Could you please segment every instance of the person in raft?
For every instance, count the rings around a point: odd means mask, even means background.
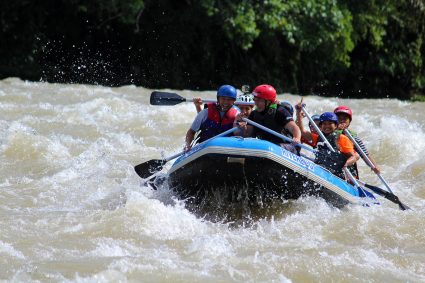
[[[351,123],[353,114],[352,110],[349,107],[345,106],[338,106],[338,107],[334,109],[334,113],[337,115],[338,119],[338,129],[340,133],[345,134],[342,132],[346,129],[347,129],[357,143],[373,164],[376,167],[372,169],[376,174],[380,174],[380,170],[376,163],[374,159],[370,154],[365,145],[358,135],[353,131],[348,129]],[[356,151],[359,153],[357,149],[356,147]]]
[[[195,118],[191,126],[187,132],[186,135],[184,151],[187,151],[191,149],[196,132],[201,131],[197,143],[202,142],[232,128],[235,118],[239,113],[239,109],[234,104],[237,97],[237,91],[232,85],[222,85],[217,92],[217,103],[211,103],[207,104],[208,107],[199,112]]]
[[[317,148],[317,152],[315,160],[315,163],[321,165],[340,178],[344,179],[345,175],[343,171],[344,167],[347,167],[354,176],[354,177],[358,178],[357,172],[355,169],[355,164],[360,157],[354,149],[354,146],[347,136],[341,134],[338,130],[338,117],[332,112],[326,112],[320,115],[319,128],[335,151],[334,153],[327,147],[325,143],[317,133],[313,133],[304,129],[303,123],[299,123],[302,135],[307,140],[312,141],[313,146]],[[297,111],[298,119],[302,119],[301,111]],[[296,109],[300,108],[301,106],[297,104]]]
[[[291,114],[286,108],[279,104],[276,104],[276,91],[272,85],[263,84],[256,87],[253,92],[255,108],[247,118],[251,120],[283,135],[288,134],[292,139],[293,143],[286,142],[272,134],[247,124],[241,119],[246,117],[246,115],[241,114],[235,117],[240,129],[233,134],[237,135],[241,135],[245,137],[253,137],[269,141],[278,145],[295,154],[299,155],[299,148],[294,145],[300,143],[301,135],[300,129],[295,123]]]
[[[254,107],[254,104],[253,95],[248,92],[244,92],[243,94],[238,95],[235,104],[240,110],[240,112],[248,117],[252,111]],[[198,97],[193,98],[193,100],[197,113],[201,112],[203,103],[202,98]],[[204,109],[208,108],[208,104],[204,104]],[[248,86],[244,85],[242,88],[244,91],[244,86],[245,88]]]

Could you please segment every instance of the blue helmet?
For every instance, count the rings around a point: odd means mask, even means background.
[[[217,97],[230,97],[236,99],[237,97],[237,91],[233,86],[229,85],[221,85],[217,92]]]
[[[338,119],[335,113],[331,112],[326,112],[320,115],[320,123],[324,122],[325,121],[330,121],[335,123],[338,124]]]
[[[319,121],[320,123],[320,115],[316,114],[315,114],[311,116],[312,120],[315,121]],[[311,122],[309,122],[309,126],[311,127],[312,126]]]
[[[316,114],[314,115],[311,116],[311,117],[313,121],[320,121],[320,115]]]

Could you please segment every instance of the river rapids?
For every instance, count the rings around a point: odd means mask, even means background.
[[[23,81],[16,78],[0,80],[0,280],[15,282],[399,282],[425,282],[425,103],[414,103],[388,99],[364,99],[356,100],[308,96],[304,99],[311,114],[329,111],[342,104],[352,107],[354,118],[351,128],[361,136],[380,167],[393,192],[413,210],[402,211],[394,204],[380,197],[381,205],[369,207],[350,205],[338,210],[319,198],[307,197],[276,206],[268,213],[247,215],[243,222],[210,221],[207,215],[195,213],[165,185],[153,190],[134,173],[133,166],[142,162],[182,151],[185,134],[196,114],[194,104],[184,103],[173,106],[151,106],[148,101],[151,90],[133,86],[115,88],[86,85],[70,85]],[[379,180],[364,163],[360,163],[360,174],[366,182],[383,187]],[[214,91],[198,92],[175,91],[185,97],[215,98]],[[277,98],[295,103],[300,100],[300,96],[284,94]]]

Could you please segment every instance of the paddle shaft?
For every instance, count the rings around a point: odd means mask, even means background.
[[[389,192],[378,187],[367,184],[359,180],[359,182],[363,185],[365,189],[368,189],[377,194],[381,195],[381,196],[398,205],[401,210],[411,210],[411,208],[405,204],[401,202],[397,196]]]
[[[184,151],[178,153],[163,159],[153,159],[142,163],[134,167],[135,170],[138,175],[143,179],[148,180],[152,178],[154,177],[147,174],[151,174],[156,175],[159,170],[160,172],[165,164],[165,163],[182,155],[186,152]],[[225,136],[226,135],[230,134],[239,128],[235,127],[234,127],[205,141],[198,145],[198,146],[211,140],[217,137]]]
[[[245,105],[252,106],[255,104],[251,102],[235,101],[235,103],[234,103],[236,106],[241,105]],[[202,98],[202,103],[217,103],[217,100],[203,99]],[[186,100],[186,102],[193,102],[193,98],[192,100]]]
[[[300,143],[294,143],[293,140],[277,132],[266,127],[251,120],[246,118],[242,118],[242,120],[258,128],[276,136],[284,140],[284,141],[293,143],[302,148],[312,152],[315,153],[316,151]]]
[[[347,129],[346,130],[345,128],[344,133],[353,143],[361,155],[363,159],[370,168],[375,169],[376,167],[371,161],[367,155],[364,152]],[[388,190],[389,192],[393,194],[392,190],[391,189],[385,180],[381,175],[380,173],[376,173],[375,171],[376,174]]]
[[[239,128],[235,127],[233,128],[232,128],[211,138],[206,140],[201,143],[195,146],[199,146],[214,139],[218,137],[221,137],[232,133]],[[162,159],[166,162],[167,162],[180,156],[184,154],[186,152],[184,151],[178,153],[168,157],[164,159]]]
[[[202,99],[202,103],[216,103],[217,101],[218,100],[207,99],[203,100],[205,99]],[[186,102],[193,102],[193,99],[186,99]]]
[[[151,94],[150,100],[150,104],[152,105],[173,106],[177,104],[179,104],[183,102],[193,102],[195,98],[189,99],[181,96],[176,93],[165,92],[159,91],[153,91]],[[235,101],[235,105],[246,105],[253,106],[254,104],[253,102],[237,101]],[[202,99],[202,103],[217,103],[218,99],[217,98],[215,99]]]
[[[235,103],[234,103],[236,106],[241,105],[245,105],[252,106],[255,104],[251,102],[235,101]],[[202,103],[217,103],[217,100],[206,99],[202,99]],[[186,98],[186,102],[193,102],[193,98],[192,100],[189,99],[188,101]]]

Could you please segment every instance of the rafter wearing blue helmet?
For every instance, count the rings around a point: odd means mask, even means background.
[[[232,85],[222,85],[217,92],[217,103],[208,103],[206,108],[199,112],[196,117],[186,135],[186,144],[184,150],[186,151],[190,149],[193,140],[197,131],[201,131],[199,135],[198,143],[202,142],[232,128],[236,116],[239,112],[239,109],[234,104],[237,97],[237,91]]]
[[[312,140],[318,141],[316,142],[318,152],[316,156],[315,162],[321,165],[340,178],[345,178],[343,171],[344,166],[348,168],[354,176],[358,176],[356,162],[359,158],[359,155],[355,152],[353,143],[346,136],[342,135],[337,131],[338,123],[338,117],[332,112],[326,112],[320,115],[319,124],[319,128],[329,143],[335,151],[334,152],[330,150],[318,134],[312,133]]]

